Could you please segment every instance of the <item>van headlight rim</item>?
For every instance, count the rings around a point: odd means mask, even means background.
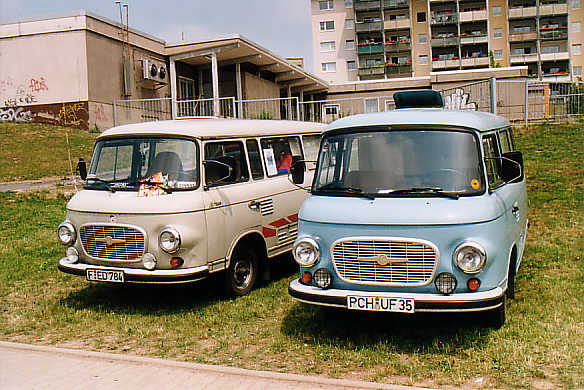
[[[181,238],[180,234],[176,228],[170,227],[165,227],[160,231],[159,236],[159,247],[164,251],[168,253],[175,253],[180,249],[181,245]]]
[[[462,243],[455,249],[454,256],[454,261],[457,267],[466,274],[475,274],[481,272],[485,265],[487,257],[485,249],[482,246],[475,242],[468,241]]]
[[[65,221],[58,225],[57,232],[57,236],[60,242],[64,245],[68,245],[74,243],[76,239],[76,231],[73,225],[69,221]]]
[[[310,267],[314,265],[318,260],[320,256],[320,252],[318,243],[314,239],[306,237],[299,240],[294,244],[293,251],[293,255],[296,262],[300,265],[306,267]]]

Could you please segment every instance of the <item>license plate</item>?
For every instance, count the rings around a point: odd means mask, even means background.
[[[86,269],[86,279],[90,281],[112,282],[119,283],[124,283],[124,275],[123,271],[119,270],[113,270],[91,269]]]
[[[386,297],[364,296],[347,296],[347,305],[348,309],[357,310],[393,312],[414,313],[415,303],[414,298]]]

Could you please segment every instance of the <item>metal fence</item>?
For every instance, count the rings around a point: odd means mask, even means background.
[[[515,125],[524,125],[543,122],[561,122],[584,119],[584,82],[546,82],[526,80],[522,81],[497,80],[493,78],[441,90],[446,108],[454,110],[475,110],[495,113],[505,117]],[[175,102],[175,119],[217,115],[222,117],[248,119],[283,119],[309,121],[328,123],[345,116],[369,112],[388,111],[395,108],[392,96],[364,97],[310,101],[299,101],[298,97],[262,99],[237,100],[233,97],[214,99],[179,100]],[[171,98],[123,100],[114,102],[114,125],[146,121],[172,119]]]

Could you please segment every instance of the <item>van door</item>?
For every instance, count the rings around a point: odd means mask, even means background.
[[[248,205],[254,198],[254,191],[250,181],[250,175],[242,141],[229,140],[218,142],[208,142],[204,143],[205,173],[206,192],[204,190],[206,217],[208,236],[208,260],[211,262],[225,259],[232,244],[242,233],[251,229],[259,229],[260,221],[259,213]]]

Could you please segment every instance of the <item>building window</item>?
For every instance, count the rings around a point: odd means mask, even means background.
[[[355,48],[355,41],[353,40],[346,40],[345,43],[345,49],[350,50],[354,50]]]
[[[503,50],[494,50],[494,58],[497,59],[502,59],[503,57]]]
[[[542,54],[557,53],[561,52],[560,51],[560,46],[558,45],[553,45],[551,46],[542,46],[541,49]]]
[[[581,5],[580,0],[572,0],[572,9],[576,9],[580,8]]]
[[[356,70],[356,61],[352,60],[351,61],[347,61],[347,70],[350,71]]]
[[[345,0],[345,8],[352,8],[353,6],[353,0]]]
[[[502,30],[501,28],[497,28],[493,30],[493,37],[496,38],[501,38],[503,35]]]
[[[428,55],[420,55],[419,58],[419,64],[422,65],[427,65],[428,63]]]
[[[365,113],[378,112],[379,110],[379,103],[377,98],[372,98],[374,99],[365,99],[364,103],[365,107]]]
[[[346,19],[345,22],[345,29],[354,29],[354,20],[352,19]]]
[[[320,22],[320,31],[330,31],[334,30],[334,21],[324,21]]]
[[[336,72],[336,62],[328,62],[326,63],[322,63],[322,72]]]
[[[502,7],[500,6],[493,6],[492,9],[492,15],[495,16],[501,16],[502,14]]]
[[[425,22],[426,20],[426,13],[424,12],[418,12],[417,15],[417,22]]]
[[[582,66],[573,66],[573,75],[576,76],[582,76]]]
[[[572,49],[574,55],[578,55],[582,54],[582,44],[574,44],[572,47],[573,51]]]
[[[328,0],[324,1],[319,1],[320,9],[321,10],[326,10],[333,9],[334,7],[334,0]]]
[[[426,43],[427,41],[427,34],[419,34],[418,37],[418,43]]]
[[[320,45],[320,51],[323,52],[327,52],[334,51],[336,50],[336,46],[335,41],[328,41],[324,42],[321,42]]]
[[[581,22],[573,22],[572,25],[572,32],[580,32],[581,30]]]

